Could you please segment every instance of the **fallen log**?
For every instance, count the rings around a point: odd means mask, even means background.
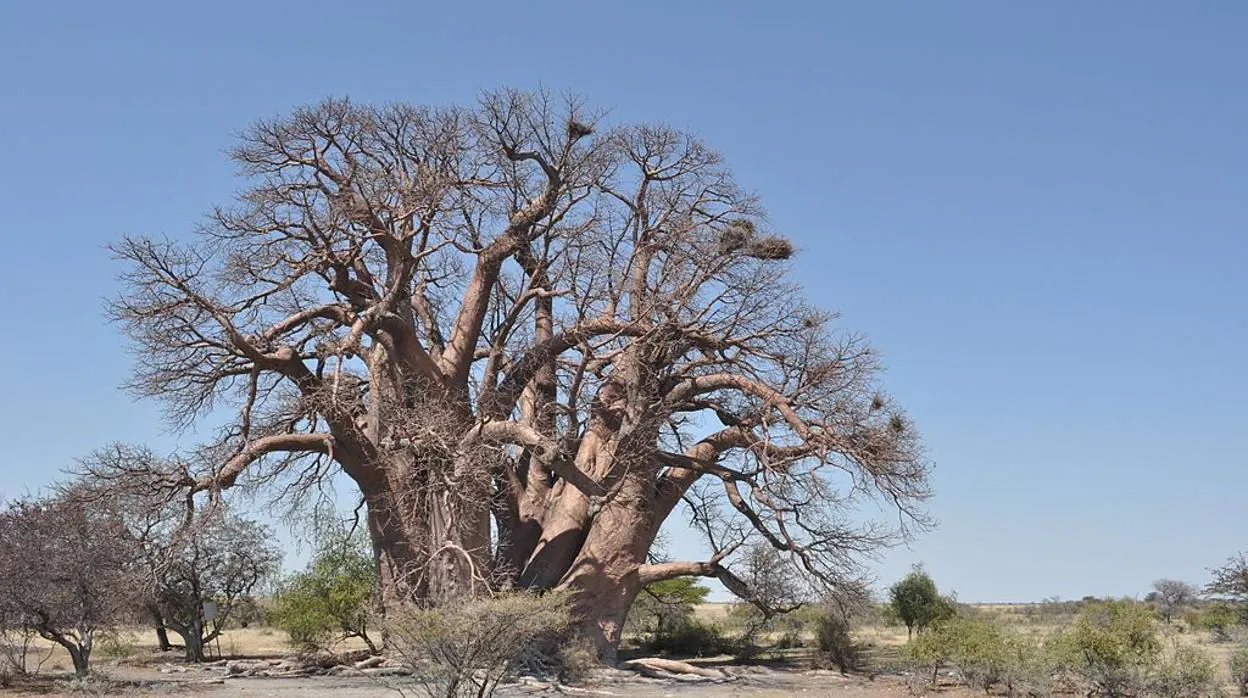
[[[711,679],[725,679],[730,677],[722,670],[701,667],[685,662],[655,657],[636,659],[625,662],[620,665],[622,668],[634,670],[652,677],[654,671],[658,671],[681,675],[694,675]]]

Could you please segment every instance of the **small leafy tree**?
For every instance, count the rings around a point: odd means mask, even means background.
[[[1153,582],[1153,592],[1149,595],[1158,608],[1165,622],[1169,625],[1175,615],[1194,605],[1199,597],[1199,589],[1193,585],[1181,581],[1169,579],[1160,579]]]
[[[1147,605],[1123,600],[1090,605],[1081,613],[1067,637],[1072,668],[1102,695],[1113,698],[1129,695],[1137,691],[1161,655],[1162,647],[1154,617]]]
[[[320,549],[310,562],[306,570],[292,575],[281,585],[274,610],[277,626],[288,634],[292,642],[303,649],[318,649],[341,639],[358,638],[364,642],[372,654],[378,654],[378,648],[368,631],[376,585],[376,566],[365,539],[357,535],[335,537]]]
[[[699,583],[697,578],[685,576],[664,580],[646,585],[630,610],[629,623],[632,632],[658,638],[691,621],[693,617],[695,606],[704,602],[710,592],[709,588]]]
[[[955,602],[950,598],[941,595],[934,581],[920,566],[916,566],[909,574],[889,588],[889,601],[892,611],[907,626],[908,638],[913,638],[913,634],[916,629],[921,631],[936,622],[953,617],[956,612]]]
[[[77,676],[87,675],[96,636],[128,620],[137,604],[137,582],[134,575],[135,548],[117,516],[102,508],[79,506],[65,499],[16,500],[0,511],[0,625],[21,637],[27,629],[67,650]]]

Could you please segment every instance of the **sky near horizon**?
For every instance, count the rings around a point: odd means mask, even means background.
[[[872,566],[880,582],[891,582],[920,560],[939,582],[969,602],[1141,594],[1160,576],[1205,583],[1208,569],[1248,545],[1246,392],[1248,327],[1248,4],[1240,2],[854,3],[639,2],[610,4],[576,3],[76,2],[0,4],[0,223],[3,300],[0,493],[9,496],[45,487],[74,459],[111,440],[173,445],[155,406],[119,392],[130,362],[121,334],[101,316],[102,300],[118,289],[106,244],[129,232],[185,237],[213,204],[226,203],[240,185],[222,152],[246,124],[331,95],[361,100],[466,105],[483,89],[505,86],[577,91],[620,121],[660,121],[697,133],[725,156],[741,182],[761,196],[773,225],[799,245],[795,274],[818,304],[841,311],[843,326],[865,332],[886,358],[886,385],[917,421],[935,468],[931,511],[941,526]],[[672,547],[683,553],[692,544],[678,533]]]

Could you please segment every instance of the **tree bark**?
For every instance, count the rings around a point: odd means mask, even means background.
[[[656,533],[652,520],[645,478],[631,475],[617,496],[605,506],[594,519],[578,555],[559,586],[573,592],[583,634],[594,643],[600,658],[610,665],[614,665],[625,619],[643,585],[639,572]]]
[[[366,518],[378,574],[378,586],[383,609],[386,605],[411,601],[419,596],[417,573],[420,563],[418,550],[410,538],[392,497],[377,495],[366,500]]]
[[[81,647],[73,643],[65,643],[65,647],[70,655],[74,668],[76,677],[85,677],[89,672],[89,665],[90,647]]]
[[[591,502],[579,489],[565,481],[559,481],[551,493],[553,503],[544,518],[540,537],[520,579],[521,585],[527,588],[549,589],[559,582],[571,567],[584,542],[590,521]],[[581,440],[575,460],[575,467],[595,481],[600,481],[612,465],[613,459],[606,429],[591,429]]]
[[[184,636],[185,654],[186,661],[194,663],[200,663],[205,661],[204,646],[202,632],[197,628],[193,628]]]
[[[183,639],[184,653],[184,658],[187,662],[200,663],[206,660],[204,652],[203,629],[202,621],[195,619],[185,628],[176,624],[169,626]]]
[[[173,648],[169,640],[168,635],[163,616],[158,607],[151,605],[147,609],[153,621],[155,631],[158,639],[159,651],[164,652],[171,651]]]

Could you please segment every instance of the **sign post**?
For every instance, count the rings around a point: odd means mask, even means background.
[[[204,601],[202,608],[202,615],[205,622],[214,621],[218,616],[219,611],[218,604],[214,601]],[[220,640],[219,635],[216,637],[217,659],[221,659]]]

